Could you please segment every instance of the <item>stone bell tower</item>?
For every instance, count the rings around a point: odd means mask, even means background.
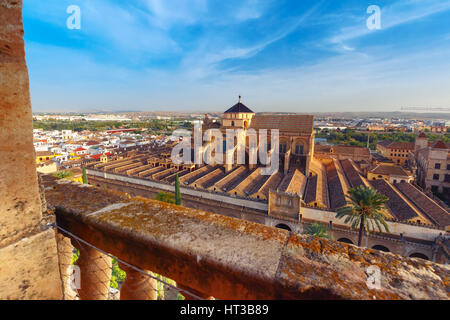
[[[252,120],[255,115],[255,113],[250,109],[242,103],[242,98],[240,95],[239,98],[238,103],[233,106],[224,113],[222,120],[222,124],[221,129],[225,137],[227,129],[241,130],[241,132],[235,132],[234,144],[235,148],[228,150],[224,150],[227,155],[225,157],[225,169],[227,172],[232,171],[233,165],[226,160],[228,157],[228,153],[234,153],[234,163],[238,162],[237,161],[237,148],[238,142],[245,146],[246,146],[245,135],[242,130],[247,130],[250,126]],[[240,139],[244,139],[243,141]]]
[[[239,100],[237,104],[236,104],[226,111],[225,110],[224,116],[222,120],[222,127],[225,129],[232,129],[230,128],[236,129],[240,128],[241,129],[247,129],[250,125],[255,113],[242,103],[242,98],[243,97],[239,96]]]

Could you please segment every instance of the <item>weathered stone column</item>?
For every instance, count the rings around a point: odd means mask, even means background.
[[[81,300],[106,300],[109,298],[110,284],[112,269],[112,259],[108,256],[90,247],[87,246],[75,245],[80,251],[80,256],[76,263],[80,269],[80,274],[81,278],[80,285],[78,292]]]
[[[203,293],[201,293],[187,286],[179,284],[177,284],[177,287],[181,289],[185,290],[195,295],[196,297],[193,296],[188,294],[185,292],[180,292],[185,298],[185,300],[198,300],[197,296],[198,297],[207,300],[215,300],[214,297],[211,296]]]
[[[65,236],[58,232],[56,235],[58,255],[59,259],[59,266],[61,277],[63,284],[63,300],[76,300],[77,296],[77,293],[74,289],[75,281],[74,274],[74,269],[72,265],[73,252],[74,248],[71,243],[71,239]]]
[[[126,279],[121,288],[120,293],[120,300],[157,300],[157,280],[151,278],[146,275],[139,272],[125,265],[119,263],[120,268],[126,272]],[[146,272],[151,274],[151,271],[144,271]]]
[[[33,129],[28,72],[25,59],[24,34],[22,19],[22,0],[0,0],[0,7],[0,300],[31,299],[35,300],[46,299],[62,299],[62,294],[54,229],[48,227],[46,222],[43,218],[36,171],[36,160],[33,142]]]

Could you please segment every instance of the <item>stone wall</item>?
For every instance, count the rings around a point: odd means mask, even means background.
[[[46,228],[46,221],[42,215],[35,161],[32,130],[32,115],[29,88],[28,70],[25,62],[24,35],[22,20],[22,1],[14,0],[0,0],[0,200],[0,299],[58,299],[62,297],[54,230]]]

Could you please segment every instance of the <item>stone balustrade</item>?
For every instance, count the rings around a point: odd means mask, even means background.
[[[180,288],[193,293],[195,297],[225,299],[448,299],[448,288],[450,267],[419,259],[412,259],[342,243],[300,235],[246,221],[144,199],[131,199],[125,194],[98,189],[55,179],[47,176],[44,180],[48,205],[55,213],[58,226],[98,248],[138,268],[160,274],[176,281]],[[82,287],[87,288],[79,292],[82,299],[105,299],[106,293],[103,288],[108,278],[99,276],[99,255],[87,250],[87,256],[80,249]],[[154,284],[140,274],[128,269],[128,278],[122,287],[121,299],[154,299]],[[381,288],[377,290],[367,286],[367,270],[368,266],[377,266],[381,272]],[[110,273],[110,263],[101,263],[105,275]]]

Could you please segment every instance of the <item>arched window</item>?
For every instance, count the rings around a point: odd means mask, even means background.
[[[235,126],[235,122],[233,120],[231,123],[232,126]]]
[[[290,227],[285,224],[280,224],[276,225],[276,229],[277,228],[285,230],[292,231]]]
[[[354,244],[353,243],[350,239],[346,238],[341,238],[336,241],[346,243],[350,244]]]
[[[414,258],[418,258],[426,260],[429,260],[429,258],[425,255],[421,253],[414,253],[412,254],[408,257]]]
[[[299,144],[295,146],[295,152],[297,155],[301,155],[304,154],[304,148],[303,144]]]
[[[390,251],[387,247],[380,245],[376,245],[371,248],[373,249],[385,252],[390,252]]]

